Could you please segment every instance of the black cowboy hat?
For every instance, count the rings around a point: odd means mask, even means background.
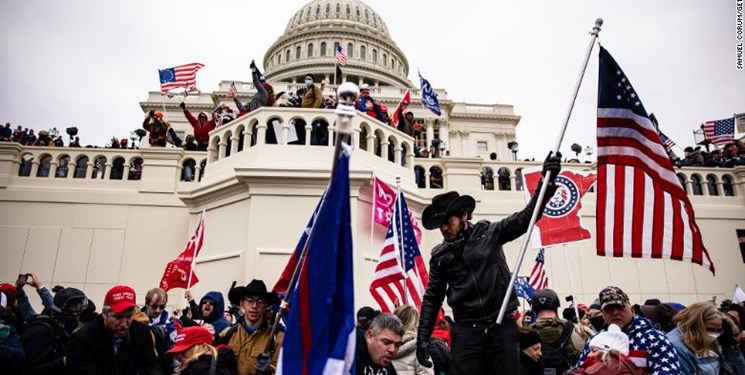
[[[432,200],[432,204],[424,208],[422,216],[422,222],[424,227],[429,230],[438,228],[449,219],[452,215],[460,213],[465,209],[470,213],[475,209],[475,200],[471,196],[465,195],[460,195],[457,191],[452,191],[447,193],[436,195]]]
[[[276,293],[267,291],[265,283],[261,280],[253,279],[246,287],[240,286],[232,289],[228,294],[228,298],[231,303],[238,306],[244,298],[248,296],[253,296],[263,298],[269,304],[278,304],[278,298]]]

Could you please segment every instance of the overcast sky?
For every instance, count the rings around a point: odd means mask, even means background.
[[[745,112],[745,71],[736,71],[735,1],[670,0],[584,1],[398,1],[368,0],[368,4],[385,20],[392,37],[410,61],[409,77],[417,86],[416,67],[437,88],[446,88],[449,98],[456,101],[511,104],[522,118],[517,129],[521,157],[542,157],[555,144],[589,40],[588,33],[596,16],[605,19],[600,41],[620,63],[647,108],[658,117],[662,130],[682,147],[693,143],[692,132],[704,121],[730,117],[737,112]],[[249,80],[249,61],[263,61],[265,50],[282,35],[287,22],[306,1],[296,0],[270,1],[158,1],[5,0],[0,3],[0,40],[2,64],[0,71],[0,121],[35,129],[79,127],[82,144],[104,144],[113,136],[122,137],[141,125],[142,115],[138,102],[146,100],[148,91],[159,90],[157,69],[198,61],[206,65],[198,74],[198,87],[203,91],[215,91],[220,80]],[[567,153],[572,142],[594,146],[597,81],[597,47],[590,62],[562,149]]]

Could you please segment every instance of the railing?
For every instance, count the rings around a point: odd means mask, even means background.
[[[333,110],[263,107],[237,119],[211,132],[208,150],[208,163],[229,159],[231,155],[243,152],[252,147],[268,144],[275,144],[288,147],[304,146],[321,147],[333,147],[336,116]],[[414,156],[414,139],[392,127],[359,112],[352,119],[353,143],[358,149],[407,168],[412,168]]]

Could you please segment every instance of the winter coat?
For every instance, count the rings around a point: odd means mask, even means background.
[[[162,375],[161,367],[156,356],[153,344],[153,336],[148,325],[133,320],[126,335],[121,343],[117,353],[115,355],[113,336],[104,325],[103,316],[98,316],[95,320],[74,333],[67,349],[67,374],[125,375]]]
[[[433,375],[434,371],[432,367],[429,368],[425,367],[418,363],[416,356],[416,346],[417,342],[416,337],[416,333],[412,331],[406,331],[402,339],[403,342],[396,356],[392,363],[399,375],[425,375],[423,374]]]
[[[521,351],[520,354],[520,375],[544,375],[544,368],[543,364],[540,360],[536,361]]]
[[[219,347],[217,354],[217,363],[214,375],[235,375],[237,367],[235,354],[228,348],[224,347]],[[209,374],[213,358],[210,354],[206,354],[199,357],[196,361],[189,364],[190,365],[179,374],[183,375],[205,375]]]
[[[233,99],[239,111],[238,117],[264,106],[272,106],[273,102],[273,98],[270,98],[268,92],[264,86],[264,84],[259,81],[257,74],[252,73],[252,82],[257,91],[248,104],[244,105],[238,98],[234,96]]]
[[[26,370],[28,374],[58,374],[64,371],[64,367],[63,358],[66,354],[66,348],[72,335],[65,331],[63,327],[50,317],[46,315],[37,315],[27,321],[25,330],[21,338],[27,358]]]
[[[357,330],[357,335],[355,355],[356,375],[368,375],[372,374],[376,375],[380,374],[391,375],[398,375],[397,371],[392,363],[387,366],[383,367],[375,365],[369,355],[364,331],[360,330]]]
[[[716,357],[699,357],[683,343],[683,333],[679,328],[675,328],[666,335],[675,348],[680,364],[680,369],[683,374],[717,375],[719,371],[719,359]]]
[[[323,101],[323,95],[319,87],[313,85],[306,89],[302,99],[301,108],[320,108]]]
[[[215,129],[216,123],[214,117],[210,120],[209,117],[205,112],[201,112],[200,116],[203,114],[208,117],[208,121],[203,124],[200,123],[198,119],[194,117],[190,111],[186,108],[183,108],[184,115],[193,128],[194,133],[194,137],[197,144],[202,145],[207,145],[209,141],[209,132]]]
[[[215,302],[213,313],[207,317],[202,316],[201,318],[207,323],[211,324],[214,328],[216,333],[219,333],[230,326],[230,323],[224,318],[225,306],[224,299],[222,293],[215,291],[209,291],[200,301],[200,305],[206,299],[210,299]]]
[[[168,124],[162,120],[154,116],[149,116],[144,119],[143,124],[143,128],[149,132],[149,145],[156,147],[165,147],[167,142],[166,137],[168,128]]]
[[[6,323],[4,320],[0,319],[0,375],[11,374],[17,374],[16,370],[18,370],[23,366],[25,359],[25,354],[22,346],[20,337],[12,325]]]
[[[642,368],[637,368],[626,356],[619,359],[611,358],[608,366],[603,362],[600,355],[597,356],[591,357],[579,368],[569,373],[573,375],[643,375],[647,374],[646,370]]]
[[[665,334],[654,328],[652,324],[646,319],[635,315],[632,321],[627,327],[623,328],[623,332],[627,334],[630,343],[629,347],[630,351],[629,356],[633,363],[646,370],[651,374],[660,375],[673,375],[682,374],[680,366],[675,350]],[[590,350],[588,340],[576,365],[578,367],[582,365],[588,357]]]
[[[271,327],[265,324],[253,332],[249,332],[243,325],[243,317],[233,328],[228,345],[235,354],[237,358],[237,375],[252,375],[256,374],[257,357],[264,352],[266,345],[270,338],[270,334]],[[280,349],[285,335],[281,332],[277,332],[275,336],[271,363],[273,369],[276,369]]]
[[[498,222],[481,221],[475,224],[469,224],[459,238],[453,241],[444,241],[433,249],[430,264],[429,280],[421,307],[419,337],[430,338],[443,300],[447,295],[448,305],[452,307],[455,322],[474,322],[495,321],[506,293],[510,278],[510,271],[508,267],[502,245],[517,238],[526,232],[537,200],[539,189],[524,209]],[[519,306],[516,295],[512,291],[507,308],[508,315]],[[552,186],[547,189],[542,208],[555,192],[557,186]],[[539,218],[544,210],[539,209]]]

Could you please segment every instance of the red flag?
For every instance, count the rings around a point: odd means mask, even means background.
[[[380,179],[376,177],[374,178],[373,195],[373,218],[375,222],[389,228],[391,216],[393,215],[396,197],[396,191]],[[407,214],[411,219],[414,233],[416,237],[417,243],[421,243],[422,231],[418,222],[414,217],[413,213],[410,209]]]
[[[391,312],[395,309],[397,304],[402,305],[407,304],[420,308],[422,300],[428,281],[428,274],[413,233],[409,211],[402,193],[400,194],[402,215],[399,215],[398,205],[394,204],[395,208],[394,214],[395,218],[390,223],[379,261],[370,287],[370,291],[374,298],[379,304],[383,312]]]
[[[671,259],[699,264],[714,272],[714,266],[702,240],[701,232],[696,223],[693,207],[678,179],[666,152],[660,142],[660,138],[639,97],[627,77],[607,50],[600,48],[600,70],[597,123],[598,184],[596,214],[598,255],[621,257]]]
[[[598,176],[593,172],[589,172],[569,170],[562,170],[556,180],[557,190],[545,208],[542,217],[536,224],[531,239],[535,248],[545,247],[589,239],[591,235],[590,231],[582,226],[579,215],[581,207],[581,198],[595,182]],[[541,176],[541,167],[527,168],[523,170],[524,185],[527,190],[526,198],[528,201],[535,191]]]
[[[201,250],[203,245],[204,229],[204,214],[202,214],[194,234],[191,237],[184,249],[174,261],[168,263],[165,269],[160,284],[160,288],[167,291],[173,288],[188,288],[197,283],[199,280],[196,274],[192,272],[193,262]],[[192,273],[191,283],[189,286],[189,274]]]
[[[398,117],[399,107],[405,115],[411,100],[410,94],[410,90],[408,88],[402,99],[392,114],[391,121],[394,126],[398,127],[400,119]]]

